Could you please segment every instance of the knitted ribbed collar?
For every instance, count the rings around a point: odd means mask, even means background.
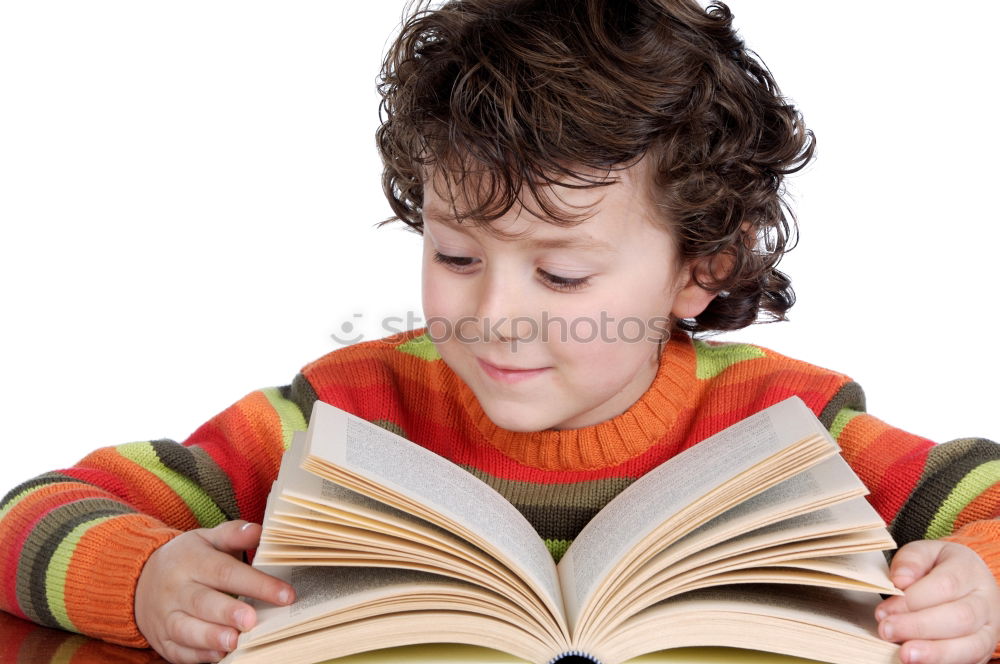
[[[614,466],[640,454],[662,439],[675,423],[680,412],[697,398],[694,348],[690,337],[684,333],[675,333],[663,348],[657,373],[651,385],[639,399],[623,413],[595,425],[573,429],[516,432],[499,427],[488,418],[471,389],[450,370],[445,370],[455,378],[452,388],[457,392],[459,402],[489,444],[520,463],[539,469],[573,471],[594,469]]]

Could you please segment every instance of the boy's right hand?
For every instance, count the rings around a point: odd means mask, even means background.
[[[135,598],[135,616],[138,629],[160,655],[174,664],[190,664],[218,660],[235,647],[239,631],[245,631],[256,623],[256,615],[252,607],[226,593],[255,598],[277,605],[286,605],[294,601],[294,590],[290,585],[241,562],[241,552],[258,546],[261,530],[259,525],[243,521],[229,521],[211,529],[199,529],[183,533],[156,550],[145,563],[138,581]]]

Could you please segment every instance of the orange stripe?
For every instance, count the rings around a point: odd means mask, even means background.
[[[739,364],[733,371],[725,371],[712,381],[714,386],[727,386],[745,381],[767,379],[768,383],[778,382],[782,384],[811,383],[818,378],[825,382],[831,380],[838,383],[844,380],[842,376],[821,371],[810,365],[788,360],[780,362],[772,358],[767,358]]]
[[[343,364],[344,355],[349,355],[352,359],[356,358],[367,359],[374,358],[383,359],[388,351],[393,351],[394,347],[418,336],[424,332],[425,328],[413,329],[382,339],[359,343],[351,346],[351,353],[341,353],[341,349],[335,350],[320,358],[308,364],[303,368],[303,372],[313,371],[322,365],[335,366]]]
[[[113,448],[102,448],[90,454],[81,461],[79,466],[107,471],[125,484],[130,491],[124,499],[134,505],[138,511],[152,515],[176,528],[184,530],[198,528],[199,524],[194,514],[184,501],[165,483],[154,474],[140,465],[122,456]]]
[[[862,414],[855,417],[844,427],[838,440],[844,457],[871,492],[869,500],[885,520],[892,521],[903,501],[909,496],[923,472],[929,448],[933,445],[930,441],[894,428],[870,415]]]
[[[868,487],[874,491],[881,481],[887,468],[901,456],[910,451],[914,446],[914,441],[908,437],[896,435],[900,432],[874,417],[864,413],[853,418],[844,428],[838,440],[842,450],[842,455]]]
[[[135,585],[143,566],[151,553],[177,533],[148,515],[135,514],[121,516],[98,524],[86,531],[76,546],[65,580],[65,602],[69,619],[83,633],[124,645],[143,647],[148,645],[135,626],[133,617]]]
[[[954,527],[955,531],[967,524],[977,520],[994,519],[1000,516],[997,511],[1000,504],[1000,485],[994,484],[976,497],[957,515]]]

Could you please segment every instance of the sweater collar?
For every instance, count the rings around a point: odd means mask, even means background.
[[[528,432],[516,432],[499,427],[489,419],[472,390],[442,361],[445,373],[449,375],[449,391],[456,395],[460,405],[488,444],[521,464],[539,469],[575,471],[611,467],[637,456],[662,439],[677,421],[679,415],[696,397],[695,354],[691,338],[686,333],[675,333],[663,348],[656,376],[644,394],[624,412],[600,423],[582,428]]]

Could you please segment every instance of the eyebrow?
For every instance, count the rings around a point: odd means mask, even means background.
[[[580,249],[592,251],[602,251],[616,254],[619,250],[612,244],[589,235],[577,236],[546,238],[529,237],[522,240],[527,246],[537,249]],[[424,217],[443,224],[457,231],[470,236],[472,232],[466,227],[459,225],[451,215],[442,214],[435,210],[423,210]]]

